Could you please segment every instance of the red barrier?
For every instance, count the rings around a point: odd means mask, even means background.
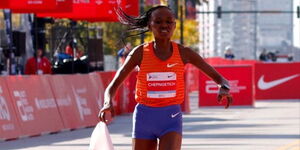
[[[188,74],[190,74],[189,72],[185,72],[185,87],[184,100],[182,104],[181,103],[181,108],[182,112],[186,113],[190,113],[190,103],[189,94],[190,90],[189,85],[193,83],[189,82],[188,81]]]
[[[95,102],[97,102],[98,110],[100,110],[102,108],[104,100],[104,90],[105,90],[101,77],[97,74],[99,73],[94,72],[92,73],[90,73],[89,76],[90,81],[91,81],[89,85],[90,87],[95,89],[97,101]]]
[[[119,88],[115,96],[114,103],[115,113],[116,115],[120,115],[125,112],[127,112],[128,109],[125,107],[127,106],[124,100],[124,96],[123,98],[124,94],[123,95],[124,91],[123,93],[124,89],[124,84],[122,84]]]
[[[211,65],[230,65],[234,64],[234,60],[225,59],[221,57],[211,57],[209,58],[205,58],[205,61]]]
[[[199,69],[196,67],[190,64],[187,64],[185,67],[185,75],[186,89],[189,91],[187,92],[198,91],[199,89]]]
[[[69,89],[74,95],[78,111],[79,111],[80,118],[84,120],[85,124],[85,126],[92,126],[96,125],[98,121],[98,117],[99,107],[97,103],[98,98],[97,89],[93,88],[93,86],[91,86],[91,81],[88,74],[77,74],[75,75],[67,75],[63,76],[63,77],[66,82],[70,87]]]
[[[15,111],[11,102],[12,102],[10,98],[7,86],[4,79],[2,78],[0,78],[0,140],[4,140],[16,138],[20,136],[21,134],[21,133],[18,122],[16,116]]]
[[[300,85],[300,63],[298,62],[296,63],[259,63],[255,65],[255,97],[257,100],[266,99],[300,99],[300,91],[299,93]]]
[[[215,67],[218,72],[222,74],[225,78],[229,80],[229,83],[231,87],[231,93],[233,97],[234,100],[233,105],[237,106],[237,105],[241,106],[242,105],[248,105],[252,106],[254,105],[253,96],[253,87],[252,89],[253,81],[253,70],[251,66],[245,66],[247,65],[243,66],[231,66]],[[217,103],[217,98],[218,88],[214,81],[210,79],[204,74],[201,71],[200,74],[199,99],[199,106],[224,106],[225,102],[224,101],[221,105]]]
[[[64,128],[62,121],[60,117],[56,103],[49,84],[46,78],[42,76],[33,75],[31,76],[10,76],[6,77],[7,83],[11,97],[21,129],[23,135],[38,135],[42,133],[49,132],[55,132],[59,131]]]
[[[101,79],[103,84],[103,87],[106,88],[113,78],[116,72],[114,71],[110,71],[108,72],[97,72]]]
[[[133,112],[135,107],[137,103],[135,100],[135,91],[137,78],[136,77],[138,72],[132,72],[129,76],[125,81],[123,84],[123,99],[124,107],[127,113],[131,113]]]
[[[252,66],[259,62],[260,61],[252,60],[234,60],[233,63],[235,65],[252,65]]]
[[[122,114],[123,111],[124,113],[124,109],[122,108],[123,104],[122,105],[123,101],[122,99],[123,93],[123,83],[119,88],[114,98],[113,104],[114,106],[115,114],[118,115]],[[116,72],[98,72],[98,74],[100,77],[103,83],[103,87],[106,88],[113,78]]]
[[[227,59],[220,57],[211,57],[209,58],[205,58],[205,61],[211,65],[215,66],[222,65],[253,65],[257,63],[259,61],[253,60],[238,60],[232,59],[234,60]]]
[[[79,77],[76,75],[54,75],[52,76],[48,76],[48,79],[52,88],[59,110],[61,116],[64,124],[65,128],[70,129],[74,129],[88,126],[92,126],[96,124],[96,119],[94,109],[94,103],[88,101],[89,99],[81,95],[84,93],[89,92],[87,88],[86,87],[87,83],[84,83],[83,79],[81,79],[85,77]],[[83,86],[81,89],[78,87],[73,85],[76,84],[80,84]],[[77,83],[70,83],[68,82],[73,82],[75,81]],[[68,80],[72,80],[73,81],[68,81]],[[69,79],[66,78],[71,78]]]

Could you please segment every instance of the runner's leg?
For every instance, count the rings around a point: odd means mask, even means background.
[[[161,137],[159,141],[159,150],[180,150],[181,148],[182,139],[182,135],[178,134],[180,133],[174,132],[170,132],[166,134]]]
[[[151,140],[143,139],[139,139],[133,138],[132,141],[132,150],[157,150],[157,140]]]

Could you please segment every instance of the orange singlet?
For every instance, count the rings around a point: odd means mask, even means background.
[[[173,51],[171,57],[164,61],[160,60],[159,58],[155,56],[153,48],[153,42],[144,45],[143,50],[143,58],[140,66],[140,70],[137,76],[136,93],[135,97],[137,102],[149,106],[156,107],[160,107],[177,104],[181,104],[184,99],[184,64],[182,61],[179,51],[177,43],[172,42]]]

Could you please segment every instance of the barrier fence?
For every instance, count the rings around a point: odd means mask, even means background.
[[[300,99],[300,62],[294,63],[273,63],[265,64],[259,63],[255,65],[255,85],[254,83],[255,89],[255,96],[256,100],[273,99]]]
[[[32,136],[37,135],[43,133],[56,132],[64,128],[55,99],[47,80],[46,76],[6,76],[5,79],[8,86],[11,101],[13,105],[17,120],[23,136]]]
[[[97,114],[103,103],[104,91],[114,76],[115,72],[94,72],[89,74],[59,75],[50,75],[12,76],[0,77],[0,140],[6,140],[49,133],[94,126],[98,123]],[[208,61],[224,76],[229,80],[234,101],[233,105],[238,106],[254,106],[254,100],[269,99],[300,99],[300,62],[296,63],[263,63],[251,61],[226,61],[226,65],[222,65],[222,59],[212,59]],[[218,88],[214,82],[192,65],[187,65],[185,74],[186,86],[186,96],[182,108],[183,112],[190,113],[190,106],[188,93],[194,91],[199,91],[199,106],[221,106],[216,101],[216,95]],[[124,113],[132,113],[136,103],[134,99],[136,78],[137,72],[133,72],[126,80],[120,88],[114,99],[114,107],[117,115]]]
[[[231,88],[231,90],[230,91],[234,100],[232,105],[235,106],[252,106],[254,105],[253,90],[252,86],[253,84],[253,67],[250,65],[238,65],[236,66],[221,66],[215,67],[217,71],[223,75],[228,81]],[[225,102],[221,103],[222,104],[217,103],[217,96],[219,89],[216,83],[205,75],[205,74],[201,72],[199,78],[200,78],[199,89],[199,106],[224,106]]]

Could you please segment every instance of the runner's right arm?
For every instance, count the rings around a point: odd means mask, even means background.
[[[105,112],[106,112],[110,111],[113,116],[114,116],[113,102],[112,104],[112,102],[116,92],[119,87],[129,74],[134,70],[136,66],[139,66],[142,59],[142,53],[143,47],[142,45],[133,49],[126,58],[125,62],[124,63],[117,71],[114,77],[110,83],[107,87],[104,93],[104,103],[103,107],[100,111],[98,116],[100,120],[101,121],[106,122],[105,116]]]

